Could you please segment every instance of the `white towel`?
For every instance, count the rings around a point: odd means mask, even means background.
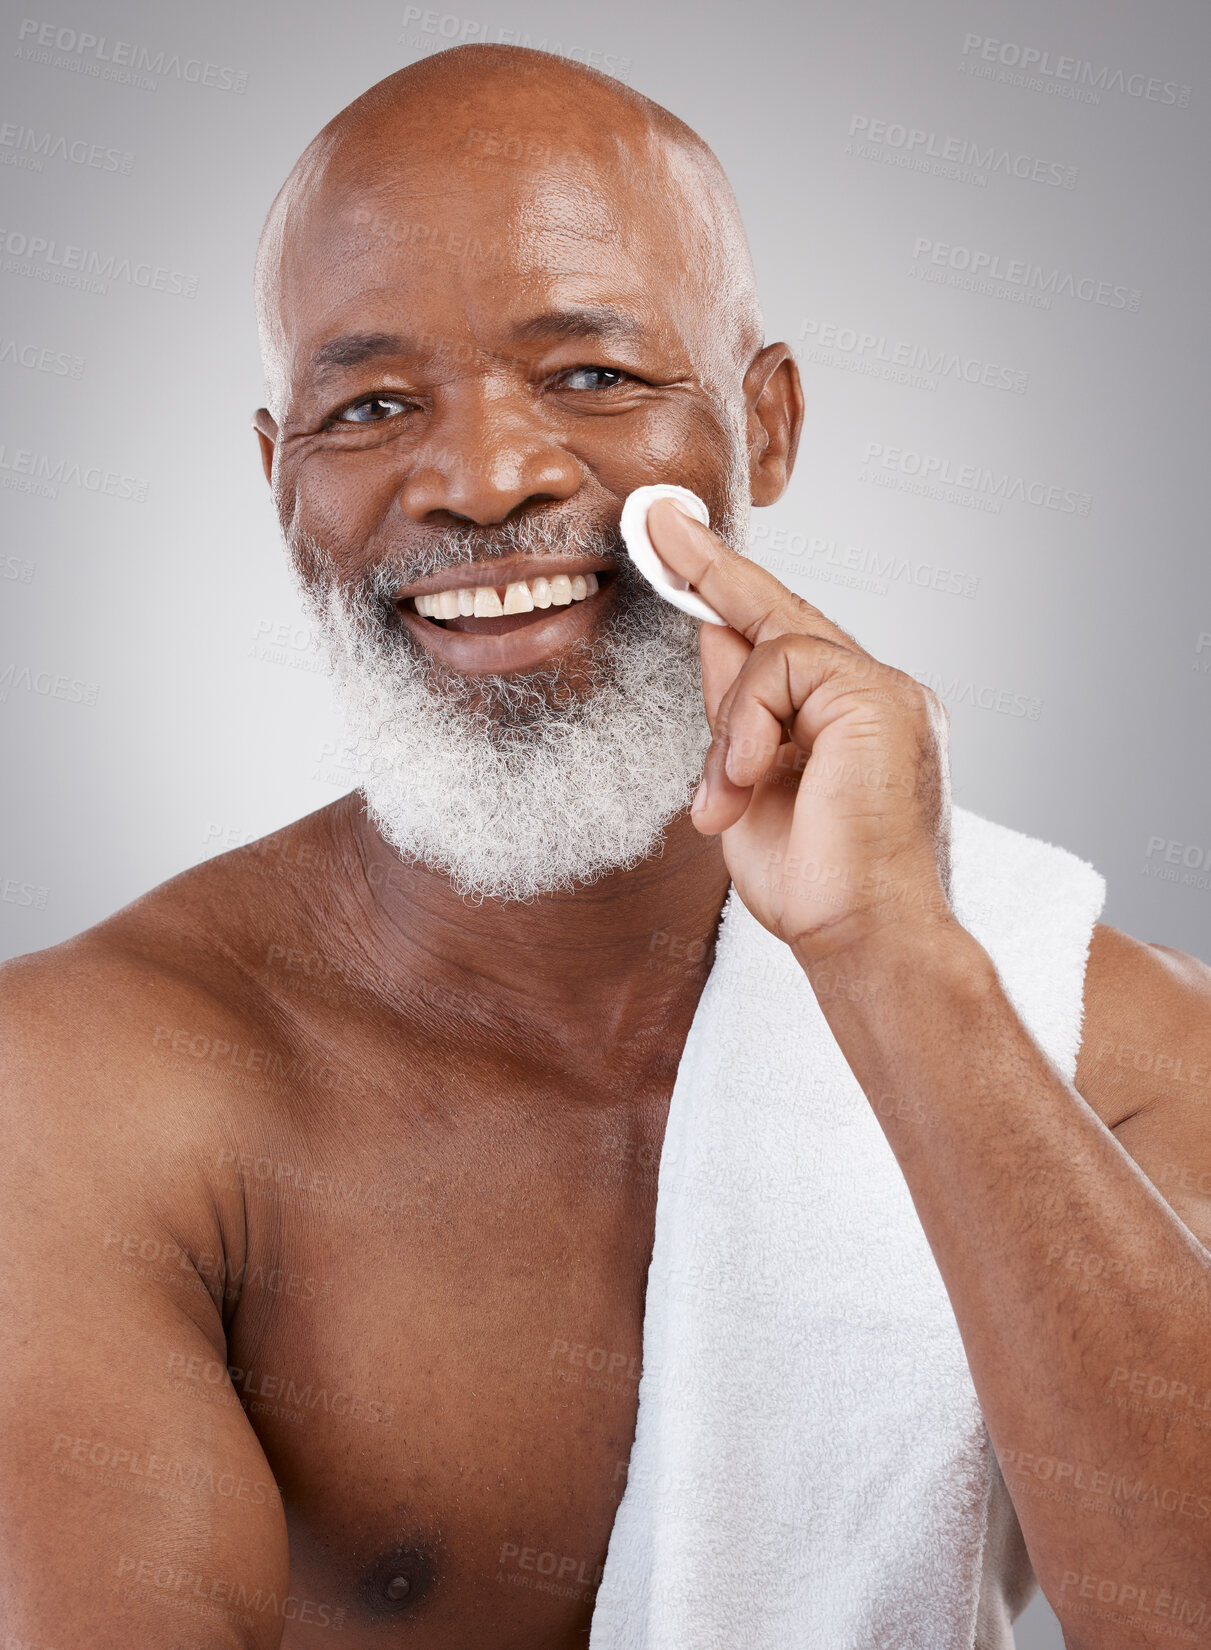
[[[661,1158],[635,1442],[592,1620],[589,1650],[982,1650],[1013,1642],[986,1536],[1003,1551],[1004,1491],[948,1297],[897,1162],[791,951],[753,918],[731,888],[723,910],[715,958],[678,1067]],[[954,808],[951,899],[958,918],[989,952],[1018,1014],[1064,1076],[1073,1078],[1079,1046],[1085,961],[1106,892],[1103,877],[1073,853]]]

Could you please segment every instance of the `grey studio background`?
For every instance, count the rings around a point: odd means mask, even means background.
[[[110,3],[6,15],[0,135],[5,206],[0,222],[0,489],[2,497],[0,700],[6,791],[0,873],[3,954],[39,949],[79,932],[179,870],[326,804],[355,785],[321,668],[292,594],[249,420],[263,396],[250,289],[255,238],[274,193],[305,142],[345,103],[392,69],[466,38],[539,45],[600,66],[672,108],[713,144],[734,182],[755,251],[769,336],[796,345],[809,401],[798,471],[783,503],[755,516],[753,554],[882,657],[929,681],[951,706],[954,798],[979,813],[1076,850],[1109,878],[1108,922],[1211,960],[1211,827],[1206,732],[1211,704],[1211,569],[1204,553],[1208,123],[1211,17],[1198,0],[985,4],[970,0],[762,0],[710,5],[469,0],[455,12],[384,0],[257,6]],[[1017,1625],[1020,1650],[1062,1644],[1041,1597]]]

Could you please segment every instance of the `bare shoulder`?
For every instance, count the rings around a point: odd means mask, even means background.
[[[1211,967],[1199,959],[1167,946],[1138,940],[1110,926],[1096,926],[1086,974],[1084,1029],[1075,1082],[1076,1088],[1203,1243],[1211,1243]]]
[[[59,1070],[143,1061],[149,1030],[185,1022],[197,1012],[214,1021],[265,1029],[275,1016],[268,972],[274,942],[288,938],[302,942],[322,921],[323,886],[335,868],[325,809],[256,842],[221,855],[172,878],[92,928],[56,946],[17,958],[0,968],[0,1031],[5,1047],[51,1063]]]
[[[149,1052],[148,1029],[199,1014],[241,1022],[257,1016],[259,995],[253,975],[258,927],[273,924],[274,895],[249,867],[248,850],[238,850],[180,874],[88,930],[58,945],[14,959],[0,968],[0,1045],[7,1060],[29,1061],[60,1079],[90,1084],[104,1071],[134,1078]]]
[[[290,1094],[290,1083],[268,1080],[298,1064],[299,1028],[271,983],[274,944],[302,943],[314,929],[322,826],[314,815],[257,844],[223,855],[172,879],[78,937],[0,967],[0,1125],[12,1160],[28,1176],[51,1164],[57,1196],[102,1181],[113,1195],[111,1205],[159,1210],[167,1227],[192,1220],[189,1243],[227,1243],[241,1221],[232,1173],[222,1172]]]
[[[5,1623],[37,1621],[39,1642],[97,1645],[97,1650],[179,1643],[179,1628],[148,1578],[179,1574],[220,1578],[224,1597],[279,1598],[288,1590],[289,1550],[280,1489],[227,1372],[229,1337],[241,1311],[259,1325],[270,1295],[250,1286],[247,1202],[235,1164],[284,1091],[280,1085],[245,1086],[221,1050],[289,1045],[292,1031],[273,1015],[273,995],[255,979],[255,949],[288,907],[284,884],[258,885],[255,856],[244,851],[186,872],[75,939],[14,961],[0,971],[0,1236],[7,1262],[0,1275],[0,1468],[6,1485],[0,1535],[6,1579]],[[281,1613],[258,1605],[251,1612],[214,1612],[205,1641],[248,1650],[272,1650],[281,1642]],[[240,1486],[229,1502],[215,1502],[217,1482]],[[179,1056],[182,1035],[206,1057]],[[195,1371],[207,1371],[204,1403]]]
[[[1112,1127],[1169,1098],[1187,1096],[1211,1105],[1211,967],[1193,956],[1158,944],[1141,941],[1105,924],[1096,926],[1086,973],[1084,1029],[1076,1080],[1077,1088]]]

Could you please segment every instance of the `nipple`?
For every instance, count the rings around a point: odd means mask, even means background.
[[[359,1588],[359,1600],[372,1614],[393,1615],[416,1605],[432,1586],[436,1575],[436,1567],[430,1554],[421,1546],[397,1546],[381,1556],[366,1574]]]

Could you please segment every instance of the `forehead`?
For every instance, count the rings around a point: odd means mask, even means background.
[[[564,146],[548,134],[468,125],[423,159],[402,150],[395,165],[378,160],[376,177],[327,176],[291,216],[282,249],[279,305],[282,333],[295,371],[326,336],[351,326],[391,326],[415,336],[456,340],[510,333],[530,315],[560,307],[610,306],[633,315],[645,329],[692,345],[709,312],[708,237],[700,205],[652,144],[638,155],[617,144]]]

